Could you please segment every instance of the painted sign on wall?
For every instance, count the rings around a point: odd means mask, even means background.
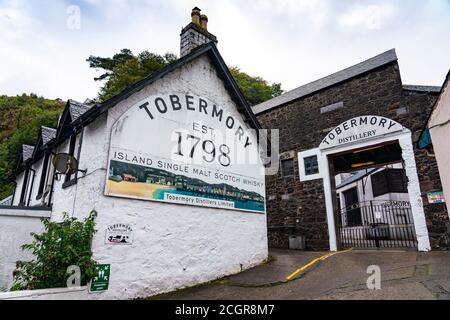
[[[174,93],[174,94],[152,96],[132,107],[118,119],[112,128],[108,175],[105,193],[108,196],[208,207],[265,213],[265,192],[264,171],[259,156],[256,135],[244,125],[240,114],[231,106],[221,106],[204,97]]]
[[[401,131],[404,129],[402,125],[388,118],[377,116],[361,116],[347,121],[332,130],[321,143],[320,148],[322,150],[344,145],[372,139],[376,137]]]
[[[444,203],[446,202],[444,196],[443,192],[435,192],[433,193],[428,193],[427,195],[429,204],[437,204]]]

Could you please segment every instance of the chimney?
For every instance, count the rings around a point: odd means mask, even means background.
[[[207,28],[208,22],[208,17],[201,14],[201,10],[197,7],[192,9],[191,15],[192,21],[182,30],[181,34],[180,57],[185,56],[191,52],[197,47],[210,42],[218,42],[216,37],[212,34],[208,32]]]
[[[205,15],[201,15],[200,18],[200,24],[201,28],[207,31],[208,17]]]

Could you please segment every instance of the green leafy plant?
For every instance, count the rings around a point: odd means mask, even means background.
[[[45,289],[66,287],[66,282],[68,277],[67,268],[73,265],[80,267],[81,271],[81,285],[86,285],[94,275],[96,262],[92,258],[91,244],[95,231],[95,220],[97,213],[93,210],[88,217],[82,222],[65,214],[62,223],[55,223],[48,220],[43,220],[45,231],[41,234],[32,234],[34,239],[32,243],[22,246],[22,249],[30,251],[35,256],[34,260],[29,262],[19,261],[14,272],[14,284],[11,291]]]

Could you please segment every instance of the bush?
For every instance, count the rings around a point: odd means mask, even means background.
[[[91,244],[95,231],[95,222],[96,212],[92,211],[87,219],[81,222],[74,218],[69,218],[67,214],[64,214],[64,218],[62,223],[55,223],[45,219],[43,221],[45,229],[44,233],[40,234],[32,234],[34,241],[30,244],[23,245],[21,249],[30,251],[35,256],[35,260],[29,262],[19,261],[14,272],[14,284],[11,291],[26,290],[34,290],[66,287],[66,281],[69,276],[66,272],[68,267],[74,265],[80,267],[81,271],[81,285],[86,285],[94,275],[96,263],[92,258]]]

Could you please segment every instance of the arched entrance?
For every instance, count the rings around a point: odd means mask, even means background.
[[[330,250],[335,251],[344,247],[377,248],[383,247],[392,248],[414,247],[421,251],[429,251],[430,247],[412,141],[410,130],[388,118],[376,116],[361,116],[347,121],[332,130],[324,139],[319,148],[299,153],[300,181],[323,179],[330,244]]]

